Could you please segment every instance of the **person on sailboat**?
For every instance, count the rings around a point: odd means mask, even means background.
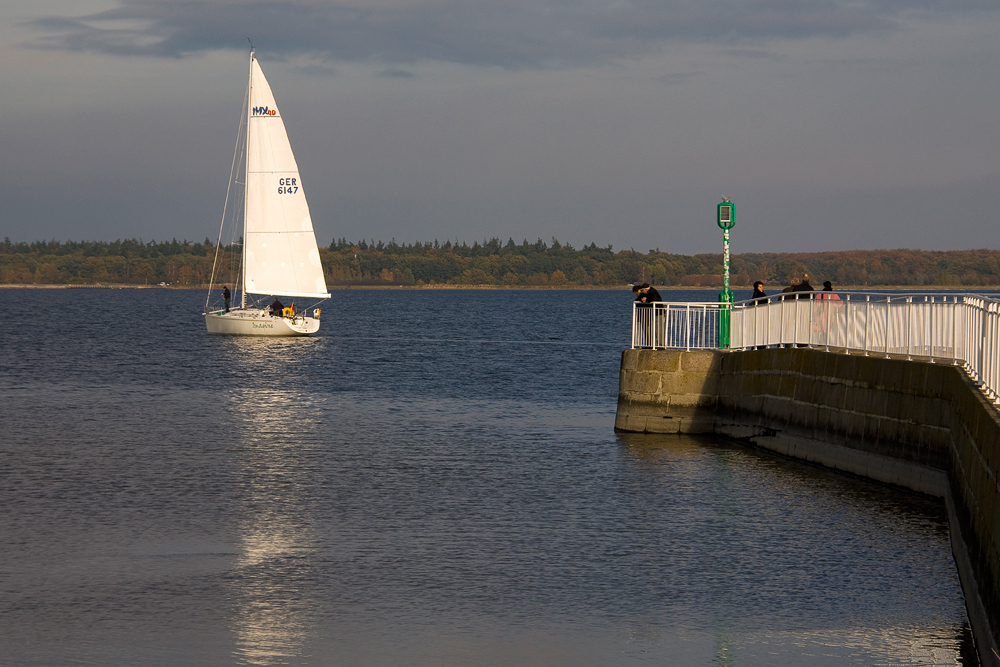
[[[274,303],[271,304],[271,317],[281,317],[281,311],[285,309],[285,305],[278,301],[278,297],[274,297]]]
[[[225,311],[226,313],[230,312],[230,304],[231,294],[228,286],[224,286],[222,294],[225,302]]]

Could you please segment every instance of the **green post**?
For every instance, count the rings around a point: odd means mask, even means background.
[[[723,264],[724,272],[723,276],[724,280],[723,290],[719,295],[719,302],[725,305],[720,309],[719,348],[728,348],[730,344],[730,323],[731,305],[734,301],[734,296],[730,288],[730,235],[729,231],[735,224],[735,205],[725,196],[723,202],[717,205],[717,225],[724,230],[724,253]]]

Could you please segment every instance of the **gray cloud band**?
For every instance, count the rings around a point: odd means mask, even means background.
[[[634,0],[630,2],[508,2],[488,0],[481,2],[443,1],[376,9],[282,2],[223,3],[207,2],[126,2],[114,10],[78,17],[46,17],[30,23],[39,34],[26,44],[36,48],[94,52],[127,56],[177,58],[207,50],[244,47],[246,35],[265,37],[271,55],[306,55],[330,62],[368,61],[390,65],[403,65],[429,61],[518,69],[591,65],[652,52],[672,41],[747,44],[768,40],[846,35],[891,29],[905,12],[932,15],[971,11],[996,12],[999,6],[991,0],[860,0]]]

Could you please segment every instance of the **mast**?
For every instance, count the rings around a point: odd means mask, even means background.
[[[251,42],[250,63],[248,77],[247,111],[246,126],[246,145],[244,189],[244,219],[242,245],[242,276],[243,280],[242,301],[241,308],[245,310],[247,299],[247,283],[246,278],[247,264],[246,259],[247,237],[247,210],[249,183],[249,158],[250,146],[249,142],[252,90],[252,77],[254,54],[254,50]]]

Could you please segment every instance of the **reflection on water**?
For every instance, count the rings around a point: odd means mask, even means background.
[[[234,606],[231,622],[235,639],[235,653],[242,663],[254,665],[288,664],[289,659],[301,657],[309,636],[310,624],[306,614],[308,592],[290,583],[289,578],[295,576],[293,561],[305,557],[302,552],[303,536],[296,533],[294,526],[282,525],[281,519],[273,517],[261,524],[240,526],[241,554],[234,565],[231,575],[227,578]]]
[[[320,418],[309,392],[272,386],[272,374],[259,372],[271,364],[279,374],[298,374],[315,362],[316,340],[249,338],[224,338],[224,348],[228,364],[245,378],[241,386],[227,391],[234,461],[241,481],[236,502],[240,518],[237,530],[241,552],[227,581],[233,606],[231,622],[235,639],[235,654],[241,663],[251,665],[288,664],[289,660],[305,657],[304,649],[310,637],[311,616],[315,603],[310,600],[308,564],[316,547],[310,517],[301,503],[301,470],[297,469],[295,450],[319,439]]]
[[[638,663],[693,665],[972,665],[964,605],[950,553],[945,512],[937,501],[762,454],[713,438],[615,434],[612,429],[620,347],[628,338],[629,293],[336,293],[319,338],[282,339],[207,337],[198,313],[203,294],[167,291],[96,294],[42,293],[62,315],[46,330],[9,329],[0,385],[0,578],[0,664],[297,665],[600,665]],[[39,310],[38,294],[16,292],[9,297],[16,310]]]

